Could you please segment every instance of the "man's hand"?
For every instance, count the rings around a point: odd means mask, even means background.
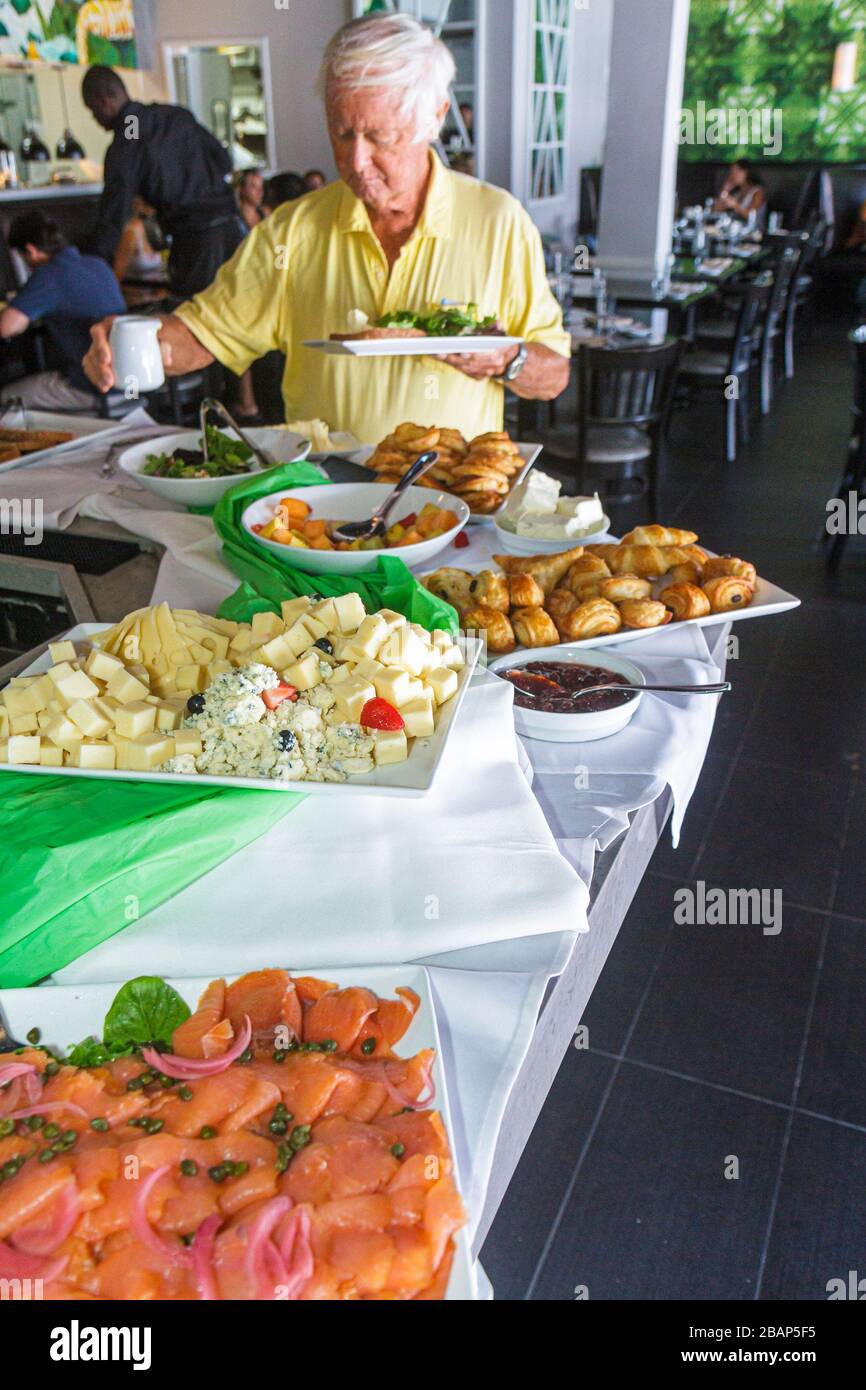
[[[180,319],[172,315],[161,316],[162,327],[159,332],[158,339],[166,376],[178,376],[207,367],[215,360]],[[115,316],[111,316],[96,324],[90,329],[92,343],[81,364],[88,378],[100,392],[105,393],[116,385],[109,335]]]
[[[513,382],[507,383],[507,389],[524,399],[552,400],[561,394],[568,386],[570,367],[569,359],[541,343],[526,343],[527,359],[522,369]],[[439,358],[475,380],[484,380],[502,376],[516,356],[519,348],[508,347],[492,353],[449,354]]]
[[[517,355],[520,347],[508,347],[499,351],[480,353],[462,353],[438,355],[438,359],[457,369],[473,379],[480,380],[503,376],[508,367]]]

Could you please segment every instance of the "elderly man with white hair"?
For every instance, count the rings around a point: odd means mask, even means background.
[[[554,399],[568,384],[570,341],[547,281],[539,234],[520,204],[509,193],[446,169],[432,147],[446,115],[455,68],[449,49],[429,30],[408,15],[388,14],[353,21],[338,31],[325,50],[319,81],[340,180],[282,207],[252,231],[210,287],[163,320],[160,338],[167,372],[180,375],[217,361],[239,375],[268,350],[278,349],[287,355],[282,388],[287,418],[315,416],[368,442],[377,442],[404,418],[460,429],[469,437],[502,427],[505,387],[527,399]],[[325,339],[345,328],[351,310],[362,310],[372,321],[395,310],[421,311],[442,300],[477,304],[523,344],[490,354],[382,358],[364,361],[303,348],[304,339]],[[93,344],[83,364],[89,377],[103,392],[114,384],[107,330],[110,320],[92,329]]]

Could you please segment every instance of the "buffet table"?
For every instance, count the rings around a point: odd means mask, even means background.
[[[138,972],[193,976],[287,962],[303,968],[414,961],[427,965],[437,1010],[458,1155],[475,1251],[481,1246],[668,817],[676,840],[703,763],[715,716],[715,699],[675,696],[644,702],[630,726],[613,740],[577,745],[520,742],[513,733],[511,686],[483,671],[474,678],[437,782],[425,801],[396,801],[374,796],[344,802],[338,819],[331,798],[308,797],[265,836],[57,974],[62,983],[122,980]],[[213,613],[238,583],[224,564],[210,518],[190,515],[145,492],[127,476],[104,469],[109,445],[94,445],[60,462],[15,470],[2,479],[6,497],[43,497],[46,529],[106,525],[164,548],[152,601]],[[716,681],[724,674],[727,623],[715,627],[668,629],[651,640],[628,643],[628,657],[665,680],[693,683]],[[487,560],[496,547],[491,527],[475,526],[468,547],[442,552],[438,563],[463,567]],[[303,929],[287,914],[249,914],[249,903],[278,902],[287,858],[294,850],[293,905],[302,907]],[[141,438],[160,431],[139,411],[127,421],[126,438]],[[421,905],[433,892],[438,914],[425,918]]]

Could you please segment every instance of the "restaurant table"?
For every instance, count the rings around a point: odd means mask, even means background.
[[[643,703],[631,725],[616,738],[591,745],[556,745],[514,740],[509,687],[486,673],[476,678],[454,736],[465,722],[465,765],[487,769],[461,783],[465,815],[475,803],[482,818],[494,812],[525,826],[533,845],[533,883],[546,907],[533,914],[533,896],[526,898],[525,925],[502,941],[495,922],[478,946],[425,953],[442,1037],[443,1055],[475,1249],[479,1249],[653,851],[669,817],[675,840],[705,756],[718,701],[708,697],[668,697]],[[62,530],[89,517],[165,547],[152,599],[212,611],[235,586],[208,519],[189,515],[146,492],[125,475],[101,475],[106,449],[95,442],[89,459],[25,468],[3,475],[5,493],[45,497],[45,527]],[[199,939],[208,968],[220,969],[221,917],[229,908],[215,886],[231,879],[225,864],[66,969],[57,978],[77,983],[126,977],[111,971],[132,949],[135,969],[163,969],[147,945],[187,949],[192,921],[207,920],[207,934]],[[681,628],[628,644],[629,658],[672,679],[717,680],[724,669],[727,624],[707,629]],[[442,552],[441,564],[478,566],[488,562],[496,547],[494,529],[485,525],[469,528],[469,547]],[[417,853],[436,856],[437,832],[446,840],[447,814],[416,851],[393,821],[392,864],[412,862]],[[287,861],[269,862],[266,845],[259,841],[227,863],[239,883],[263,881],[244,877],[246,863],[267,876]],[[484,878],[484,869],[464,890],[477,895],[479,915],[495,900],[509,913],[509,887]],[[324,810],[334,799],[309,797],[282,822],[288,827],[299,813],[325,837],[335,835]],[[374,820],[387,814],[380,798],[356,798]],[[153,429],[141,411],[128,424],[131,437]],[[576,764],[589,769],[590,791],[577,791],[574,772]],[[183,902],[197,907],[179,934],[175,925]],[[489,723],[498,741],[488,750],[480,733]],[[249,930],[230,950],[244,950]],[[353,912],[371,910],[353,897]],[[506,857],[503,873],[518,873]],[[261,959],[244,959],[248,968],[263,964]],[[403,960],[420,958],[407,949]]]

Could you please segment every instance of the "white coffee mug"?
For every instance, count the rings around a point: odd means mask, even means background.
[[[123,315],[116,318],[111,328],[110,339],[116,387],[132,398],[147,390],[155,390],[165,383],[165,373],[158,338],[161,322],[159,318],[130,315]]]

